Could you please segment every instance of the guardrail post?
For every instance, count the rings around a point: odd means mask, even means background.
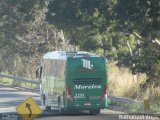
[[[13,79],[12,85],[15,86],[19,86],[19,81],[15,79]]]

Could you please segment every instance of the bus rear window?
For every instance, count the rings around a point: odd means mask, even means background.
[[[99,78],[75,78],[74,80],[74,84],[101,84],[102,80]]]

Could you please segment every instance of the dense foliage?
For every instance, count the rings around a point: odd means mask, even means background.
[[[27,0],[1,0],[0,5],[0,40],[1,62],[0,69],[12,73],[16,71],[20,72],[18,74],[26,76],[21,70],[26,70],[26,67],[30,62],[35,64],[40,56],[44,53],[51,50],[55,50],[56,38],[56,34],[58,30],[63,30],[67,39],[69,39],[69,43],[77,46],[81,50],[85,50],[99,52],[105,56],[110,60],[114,60],[118,62],[118,65],[129,67],[132,71],[133,74],[140,72],[148,74],[148,82],[158,82],[160,79],[160,0],[33,0],[35,1]]]

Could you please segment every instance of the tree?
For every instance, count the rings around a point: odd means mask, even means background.
[[[70,43],[76,45],[80,47],[80,49],[87,50],[95,50],[100,47],[104,50],[104,54],[105,54],[107,49],[108,49],[110,53],[110,48],[106,48],[106,46],[110,46],[111,44],[111,35],[109,35],[115,25],[113,7],[115,3],[116,5],[116,0],[110,0],[112,1],[104,0],[69,0],[65,1],[61,0],[55,0],[49,3],[49,10],[47,15],[47,19],[50,23],[55,25],[57,28],[62,29],[65,31],[70,40]],[[109,43],[106,41],[110,41]]]
[[[139,44],[136,45],[136,49],[133,51],[135,55],[134,59],[133,57],[135,64],[136,62],[136,71],[146,73],[149,77],[148,82],[155,82],[151,79],[155,79],[158,80],[160,76],[156,73],[160,73],[160,70],[156,68],[159,66],[160,52],[159,53],[160,45],[156,42],[152,42],[160,38],[160,33],[159,27],[160,18],[159,20],[160,14],[159,15],[160,7],[160,1],[156,0],[148,0],[144,1],[140,0],[129,0],[131,1],[125,0],[119,0],[116,6],[115,5],[115,10],[117,14],[117,18],[119,19],[119,23],[117,24],[117,28],[125,33],[133,34],[136,36],[138,35],[133,33],[138,33],[140,36],[140,38],[137,38],[137,44],[139,40]],[[137,53],[139,53],[138,57]]]
[[[50,1],[37,0],[33,1],[27,0],[22,0],[20,1],[16,0],[12,1],[8,0],[2,0],[0,3],[1,25],[0,34],[1,48],[0,48],[2,52],[1,57],[1,61],[3,66],[1,67],[1,71],[7,71],[11,74],[16,74],[21,76],[25,76],[32,77],[33,71],[34,71],[38,61],[40,61],[40,56],[44,53],[49,50],[54,50],[55,48],[55,35],[58,31],[54,28],[54,26],[48,24],[45,20],[46,17],[45,14],[47,12],[48,2]],[[19,63],[16,62],[19,61]]]

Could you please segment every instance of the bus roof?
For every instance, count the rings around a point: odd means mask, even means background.
[[[80,57],[84,56],[95,57],[101,57],[95,54],[90,52],[80,51],[68,51],[70,52],[66,51],[55,51],[53,52],[49,52],[44,55],[43,59],[67,59],[67,57]]]

